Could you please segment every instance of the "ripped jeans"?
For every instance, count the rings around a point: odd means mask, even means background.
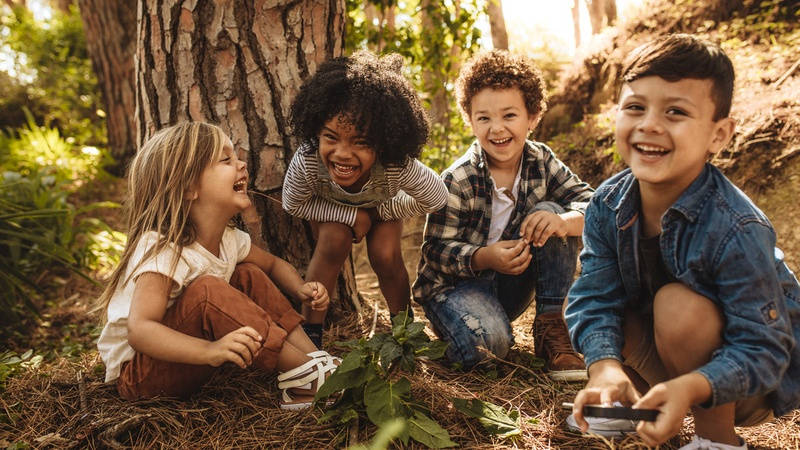
[[[515,342],[510,322],[518,317],[536,300],[537,313],[561,310],[564,300],[573,281],[580,238],[576,236],[565,239],[551,237],[541,248],[531,247],[533,256],[527,269],[517,276],[496,273],[493,278],[478,278],[459,280],[451,290],[440,294],[421,304],[438,337],[449,344],[446,355],[451,362],[459,363],[465,368],[470,368],[486,357],[485,350],[503,359]],[[559,205],[552,202],[540,202],[535,208],[561,213],[565,212]]]

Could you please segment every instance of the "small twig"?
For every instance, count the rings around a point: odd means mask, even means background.
[[[777,158],[776,157],[776,162],[781,162],[784,160],[797,156],[800,152],[800,147],[798,147],[791,150]]]
[[[102,442],[107,446],[114,449],[125,449],[129,447],[126,446],[117,441],[117,436],[139,424],[145,419],[151,417],[151,414],[141,414],[129,418],[110,427],[103,431],[99,436],[100,441]]]
[[[378,316],[378,302],[377,297],[374,301],[373,306],[373,318],[371,328],[369,333],[368,334],[367,339],[369,339],[373,337],[376,329],[377,320]]]
[[[800,59],[798,59],[774,84],[775,87],[779,87],[799,66],[800,68]]]
[[[83,413],[87,410],[87,399],[85,382],[83,372],[82,370],[79,370],[77,376],[77,381],[79,390],[79,394],[80,408]]]

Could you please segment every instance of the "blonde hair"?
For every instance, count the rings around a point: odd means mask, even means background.
[[[132,255],[143,235],[153,230],[159,234],[158,242],[143,257],[139,264],[161,251],[168,245],[174,245],[175,255],[170,268],[171,275],[174,271],[183,248],[196,240],[196,231],[188,216],[192,201],[188,197],[189,191],[195,187],[204,169],[222,153],[226,134],[217,126],[200,122],[185,122],[162,129],[152,136],[142,147],[133,159],[128,170],[128,196],[126,202],[128,240],[119,264],[112,273],[107,287],[97,300],[92,312],[105,311],[116,289],[129,280],[123,278]],[[103,322],[108,317],[104,313]]]

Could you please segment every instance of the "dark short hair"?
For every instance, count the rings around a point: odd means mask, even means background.
[[[732,63],[723,50],[717,45],[688,34],[672,34],[657,39],[638,47],[628,56],[623,64],[622,77],[623,82],[629,83],[641,78],[654,75],[671,82],[687,79],[711,80],[713,84],[711,96],[715,106],[714,121],[727,117],[730,113],[735,75]]]
[[[387,55],[380,58],[367,51],[359,51],[348,57],[337,57],[322,63],[316,73],[302,85],[298,94],[291,105],[290,124],[296,137],[313,145],[307,147],[309,151],[316,151],[320,132],[325,123],[338,115],[364,135],[369,146],[374,150],[379,161],[385,165],[402,165],[410,158],[417,158],[428,138],[429,124],[418,95],[401,73],[403,63],[402,56],[395,54]]]
[[[471,113],[471,100],[477,93],[486,88],[497,89],[504,89],[517,88],[521,91],[528,114],[538,114],[546,109],[546,102],[545,85],[540,72],[531,58],[520,55],[512,54],[505,50],[493,50],[477,54],[461,68],[456,84],[456,97],[463,116],[468,120]]]

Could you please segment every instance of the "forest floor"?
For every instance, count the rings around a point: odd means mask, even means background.
[[[87,315],[87,306],[99,292],[98,287],[78,278],[66,278],[56,297],[27,335],[11,339],[6,345],[21,352],[27,348],[52,349],[55,356],[19,369],[5,380],[5,390],[0,398],[0,448],[152,448],[342,448],[371,439],[377,429],[364,419],[354,427],[316,423],[323,411],[286,412],[279,409],[275,376],[232,368],[222,370],[206,387],[187,401],[167,398],[130,402],[121,400],[112,384],[103,383],[104,367],[93,345],[99,331],[95,320]],[[568,413],[558,405],[572,400],[581,384],[551,382],[540,369],[542,363],[534,355],[531,327],[534,316],[530,311],[513,323],[517,343],[505,361],[495,360],[492,370],[457,371],[436,362],[422,362],[410,377],[413,397],[431,410],[432,417],[449,431],[451,439],[464,448],[559,448],[634,449],[646,447],[635,435],[615,440],[581,436],[566,430],[564,422]],[[354,251],[357,284],[365,307],[361,314],[331,325],[324,338],[332,353],[342,355],[342,348],[330,348],[331,343],[365,336],[373,325],[373,308],[377,308],[377,331],[389,331],[389,316],[376,279],[367,261],[362,243]],[[499,439],[485,432],[479,423],[454,409],[452,398],[476,398],[519,412],[522,433],[514,439]],[[800,410],[758,427],[737,430],[753,449],[797,449],[800,445]],[[408,221],[403,238],[405,264],[413,281],[422,235],[422,220]],[[680,434],[660,448],[674,449],[687,442],[692,433],[692,420],[687,418]],[[415,305],[415,318],[425,322],[423,310]]]

